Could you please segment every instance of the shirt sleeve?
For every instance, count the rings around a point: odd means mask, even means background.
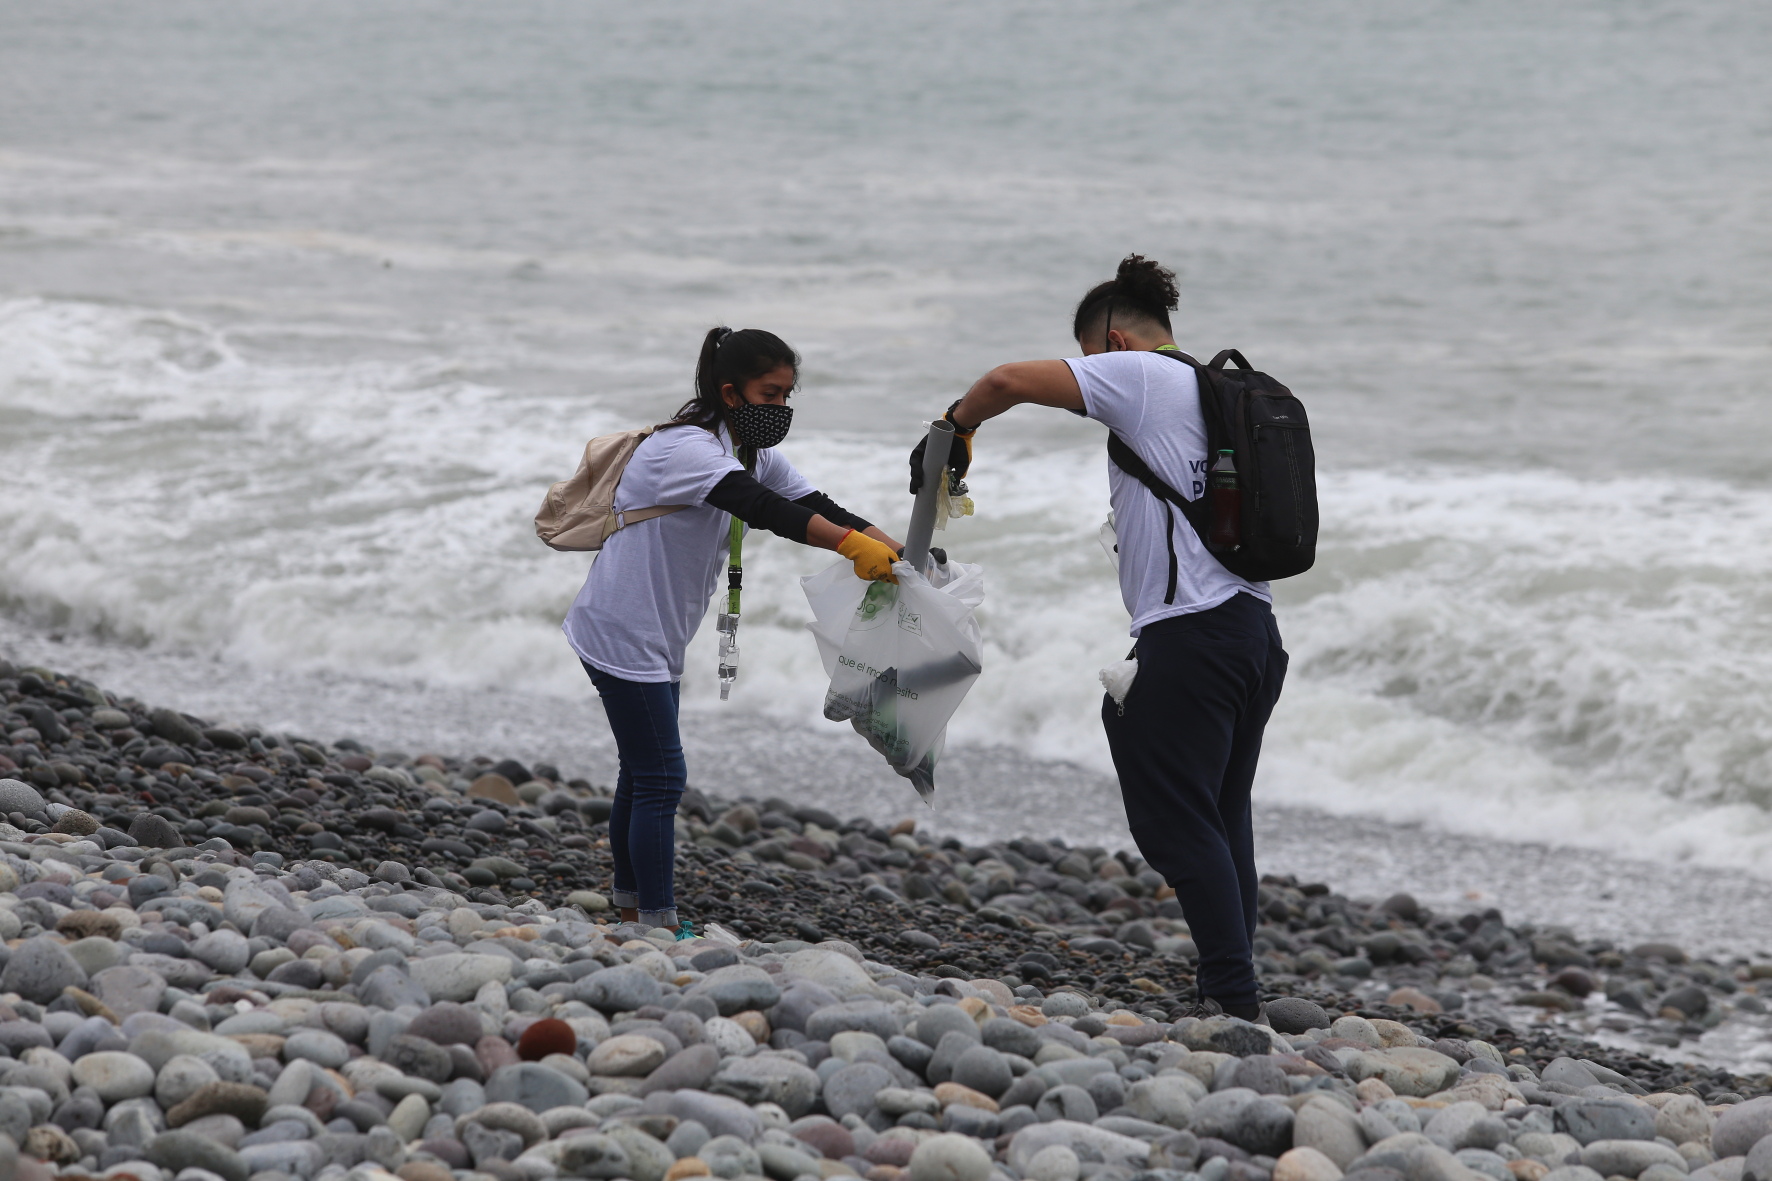
[[[1087,417],[1101,422],[1123,438],[1130,438],[1137,434],[1144,420],[1147,394],[1146,377],[1146,354],[1136,351],[1122,351],[1065,359],[1077,381],[1084,400]]]
[[[681,504],[694,506],[704,503],[712,489],[731,472],[743,470],[743,466],[729,451],[721,438],[700,427],[684,426],[671,428],[665,432],[666,451],[659,456],[654,472],[653,491],[656,504]]]
[[[765,448],[758,453],[755,477],[760,484],[790,501],[796,501],[816,490],[814,485],[795,469],[793,465],[774,448]]]
[[[802,506],[836,524],[846,528],[864,532],[872,526],[870,522],[845,509],[821,491],[815,491],[795,499],[793,503]]]
[[[765,529],[789,540],[804,543],[808,526],[815,513],[814,509],[788,500],[760,484],[747,473],[740,470],[725,475],[706,496],[707,504],[729,513],[751,527]]]

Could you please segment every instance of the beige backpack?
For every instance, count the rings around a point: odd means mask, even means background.
[[[634,452],[659,427],[645,427],[597,437],[587,442],[579,468],[571,478],[551,485],[534,522],[537,535],[547,546],[560,551],[600,551],[610,536],[625,526],[692,507],[687,505],[660,505],[617,513],[612,507],[619,481]]]

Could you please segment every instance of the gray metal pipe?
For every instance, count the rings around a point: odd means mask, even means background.
[[[925,449],[922,486],[916,497],[905,542],[904,559],[920,572],[928,573],[930,563],[928,551],[932,542],[939,496],[946,494],[945,468],[955,428],[943,418],[930,423]]]

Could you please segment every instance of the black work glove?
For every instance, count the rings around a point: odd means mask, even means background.
[[[957,482],[964,478],[968,470],[972,454],[972,438],[977,428],[962,429],[953,417],[953,410],[961,403],[958,398],[942,416],[945,420],[956,428],[944,466],[950,471],[952,481]],[[910,493],[915,496],[922,488],[924,464],[928,439],[926,434],[913,449],[910,456]]]
[[[928,552],[937,565],[944,566],[948,563],[948,556],[944,548],[931,545]],[[905,547],[901,546],[897,551],[898,556],[902,561]]]

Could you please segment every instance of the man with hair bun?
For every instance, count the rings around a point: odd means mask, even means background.
[[[1139,481],[1109,463],[1110,492],[1118,540],[1120,585],[1136,643],[1137,673],[1121,704],[1104,696],[1102,716],[1134,839],[1145,860],[1174,888],[1200,956],[1196,979],[1201,1009],[1255,1020],[1261,1012],[1250,948],[1258,919],[1250,793],[1265,726],[1280,693],[1288,662],[1272,612],[1268,585],[1233,576],[1204,546],[1195,532]],[[948,466],[962,476],[970,464],[973,434],[982,423],[1024,402],[1062,409],[1103,422],[1159,476],[1190,501],[1204,494],[1209,463],[1206,429],[1193,367],[1161,354],[1177,351],[1168,314],[1179,298],[1173,272],[1136,254],[1121,261],[1115,278],[1092,288],[1077,305],[1072,327],[1083,357],[1004,364],[984,375],[944,415],[956,430]],[[921,444],[911,463],[913,493],[921,480]]]

